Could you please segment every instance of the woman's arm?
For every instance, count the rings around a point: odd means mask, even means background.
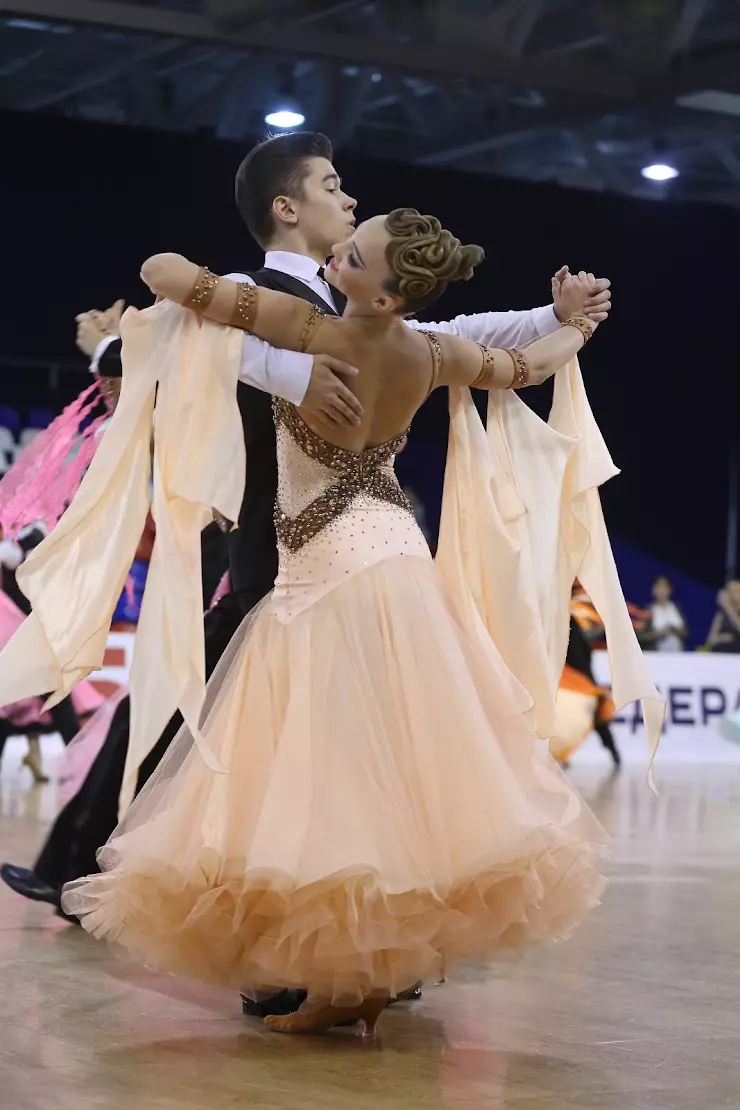
[[[307,352],[318,329],[322,328],[321,352],[343,358],[341,339],[334,342],[332,333],[338,329],[326,326],[336,322],[310,303],[288,294],[218,277],[176,254],[160,254],[149,258],[142,267],[141,278],[154,293],[191,309],[205,318],[250,332],[274,346],[293,351]]]
[[[446,336],[442,337],[443,362],[437,385],[458,385],[484,389],[517,389],[540,384],[569,362],[580,350],[592,333],[592,325],[584,317],[575,317],[555,332],[529,346],[526,351],[493,349],[480,346],[474,342]]]
[[[557,330],[527,346],[526,352],[516,349],[498,349],[465,343],[451,349],[452,357],[444,359],[442,372],[437,385],[465,385],[477,388],[494,389],[520,388],[541,384],[572,359],[592,335],[596,324],[581,313],[574,313]],[[588,275],[568,275],[567,281],[572,303],[586,303],[590,292]],[[443,348],[443,355],[451,340],[445,337],[447,342]]]

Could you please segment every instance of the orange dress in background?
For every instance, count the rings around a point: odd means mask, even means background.
[[[587,740],[597,725],[611,721],[615,715],[615,707],[607,688],[597,684],[590,675],[577,668],[566,663],[560,681],[556,703],[556,723],[554,733],[550,740],[550,754],[561,764],[567,764],[573,755]],[[603,638],[604,625],[588,595],[575,583],[570,609],[571,615],[583,633],[587,645],[605,646]]]

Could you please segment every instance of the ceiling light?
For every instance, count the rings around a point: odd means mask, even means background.
[[[268,126],[275,127],[282,129],[291,129],[301,127],[305,122],[305,116],[300,111],[288,108],[283,108],[268,113],[265,117],[265,122]]]
[[[656,182],[663,182],[677,178],[679,176],[679,172],[675,167],[665,163],[653,163],[644,167],[641,171],[642,176],[647,179]]]

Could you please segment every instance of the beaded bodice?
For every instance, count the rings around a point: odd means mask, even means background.
[[[292,553],[297,553],[351,508],[386,505],[412,513],[412,506],[400,487],[394,471],[394,460],[405,438],[406,432],[381,445],[354,452],[329,444],[306,425],[293,405],[275,397],[273,404],[278,450],[279,473],[275,517],[278,547]]]

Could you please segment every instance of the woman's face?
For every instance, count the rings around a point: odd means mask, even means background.
[[[390,293],[384,288],[392,275],[385,255],[390,241],[390,235],[385,226],[386,216],[380,215],[372,218],[359,225],[349,237],[334,246],[332,259],[328,267],[331,282],[353,303],[367,308],[369,315],[397,311],[404,301],[399,295]]]

